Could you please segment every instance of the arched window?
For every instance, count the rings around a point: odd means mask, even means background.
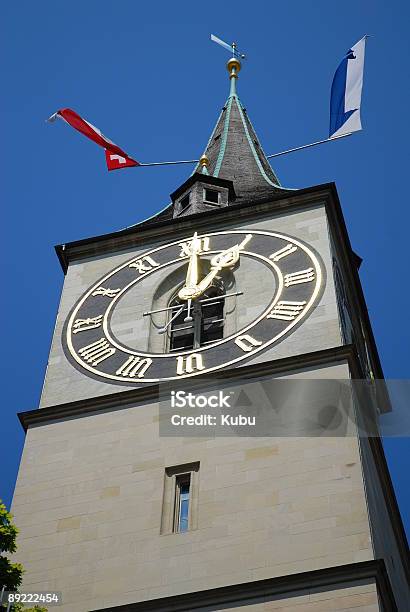
[[[169,350],[172,351],[195,349],[223,338],[224,332],[224,313],[225,291],[222,281],[216,281],[198,298],[192,301],[190,311],[188,313],[188,302],[180,300],[176,295],[170,302],[170,306],[173,307],[170,311],[170,318],[178,312],[178,307],[182,309],[172,322],[169,328]]]

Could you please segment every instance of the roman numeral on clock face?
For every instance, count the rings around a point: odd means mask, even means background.
[[[195,371],[203,370],[205,367],[203,363],[203,359],[201,354],[192,354],[188,356],[177,356],[177,374],[182,375],[191,373]]]
[[[152,363],[152,359],[148,358],[141,359],[136,356],[130,356],[124,363],[116,372],[116,375],[120,375],[124,377],[133,377],[137,376],[142,379],[146,371]]]
[[[255,339],[251,336],[247,334],[240,336],[238,336],[235,340],[235,342],[239,348],[241,348],[244,352],[248,352],[252,350],[256,347],[262,345],[262,341],[259,341]]]
[[[100,295],[105,297],[109,297],[111,298],[118,294],[121,290],[120,288],[116,289],[105,288],[101,286],[96,289],[91,295],[96,296]]]
[[[296,317],[303,309],[306,304],[306,301],[297,302],[295,301],[287,301],[283,300],[278,302],[275,306],[267,316],[267,318],[271,318],[283,320],[288,321],[294,320]]]
[[[286,274],[284,277],[284,283],[286,287],[302,283],[312,282],[315,278],[315,272],[313,268],[309,268],[302,271]]]
[[[73,333],[76,334],[80,332],[100,327],[102,321],[103,315],[100,315],[95,317],[83,319],[76,319],[73,325]]]
[[[160,266],[151,256],[147,256],[140,259],[134,261],[129,264],[129,267],[134,268],[142,275],[150,271],[156,267]]]
[[[112,347],[107,340],[103,336],[103,338],[80,349],[78,352],[84,360],[90,363],[94,366],[106,359],[115,353],[116,349]]]
[[[192,240],[185,242],[180,244],[181,251],[179,254],[180,257],[190,257],[192,254]],[[206,252],[210,250],[210,240],[208,236],[203,238],[199,238],[197,239],[200,244],[199,253]]]
[[[270,255],[269,258],[270,259],[275,262],[278,261],[284,257],[288,255],[289,255],[297,250],[297,247],[289,243],[286,246]]]

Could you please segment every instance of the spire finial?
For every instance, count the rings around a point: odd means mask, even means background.
[[[208,170],[209,162],[209,158],[204,154],[203,154],[200,159],[199,161],[201,168],[202,175],[203,174],[209,174]]]
[[[227,66],[228,71],[230,74],[231,87],[230,90],[230,97],[235,96],[236,94],[236,79],[238,78],[238,74],[241,68],[241,64],[240,59],[245,59],[245,55],[238,52],[236,43],[234,42],[230,45],[217,37],[211,33],[211,40],[215,42],[224,48],[232,53],[232,58],[228,61]]]
[[[229,73],[230,82],[231,82],[230,96],[236,95],[236,81],[238,77],[238,74],[241,68],[241,63],[237,57],[234,56],[228,60],[227,65],[227,69]],[[233,48],[235,43],[232,44]]]

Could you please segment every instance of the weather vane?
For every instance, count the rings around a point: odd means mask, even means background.
[[[227,50],[232,53],[233,57],[235,57],[242,60],[246,58],[246,56],[238,51],[237,48],[236,43],[234,42],[230,45],[222,40],[216,36],[212,34],[210,36],[211,41],[212,41],[218,44]]]

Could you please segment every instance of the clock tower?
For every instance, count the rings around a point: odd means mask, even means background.
[[[337,436],[326,427],[312,436],[309,394],[296,393],[296,429],[283,433],[283,421],[271,417],[283,408],[276,384],[285,383],[290,390],[303,380],[305,389],[327,389],[328,383],[384,379],[358,275],[360,258],[352,251],[334,183],[295,190],[281,186],[264,153],[236,89],[241,62],[234,57],[227,62],[231,90],[195,172],[171,195],[171,204],[154,217],[123,230],[58,246],[56,251],[66,275],[39,409],[20,413],[26,440],[13,503],[16,524],[21,528],[19,558],[26,566],[25,591],[57,591],[62,593],[61,611],[220,610],[306,612],[338,610],[376,611],[407,610],[410,599],[407,545],[379,436],[362,434],[363,405],[354,400],[355,415]],[[259,410],[259,430],[222,429],[223,402],[210,414],[179,406],[168,421],[176,393],[200,389],[205,383],[248,396],[247,409],[230,409],[230,418],[248,417]],[[271,407],[261,411],[247,385],[260,384]],[[195,416],[204,416],[209,429],[202,429]],[[386,396],[379,410],[390,410]]]

